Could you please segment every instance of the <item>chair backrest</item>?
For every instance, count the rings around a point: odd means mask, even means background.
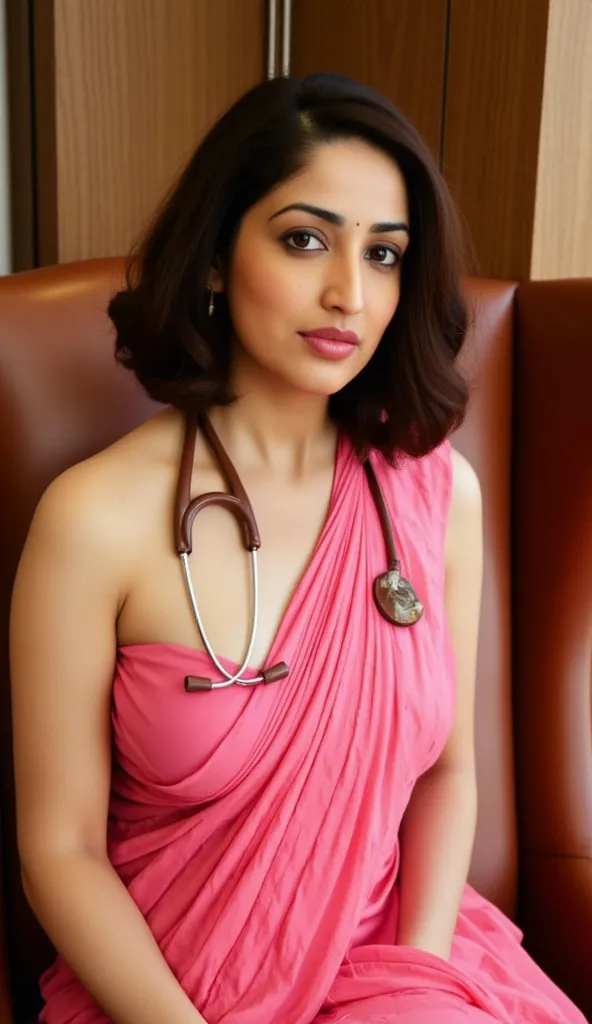
[[[47,964],[52,952],[26,905],[20,886],[16,848],[10,743],[7,629],[10,594],[18,559],[36,503],[47,484],[65,468],[103,448],[150,416],[158,407],[146,397],[132,375],[117,365],[113,358],[113,334],[104,310],[109,297],[122,281],[123,266],[120,260],[101,260],[28,272],[0,280],[0,491],[6,520],[0,535],[0,698],[4,885],[0,907],[4,920],[12,1000],[20,1017],[35,1007],[38,975]],[[485,516],[485,579],[478,673],[478,759],[481,805],[471,881],[507,912],[513,913],[516,893],[516,842],[512,742],[510,658],[510,456],[512,327],[515,285],[477,280],[467,282],[467,293],[474,312],[474,325],[462,359],[476,387],[468,419],[456,436],[454,444],[470,458],[482,482]]]
[[[17,1019],[33,1010],[39,971],[48,965],[52,951],[27,906],[21,889],[14,824],[7,637],[11,586],[33,511],[45,487],[64,469],[109,445],[155,412],[159,407],[145,396],[133,375],[114,362],[113,335],[105,309],[110,296],[121,284],[124,270],[119,259],[87,262],[34,271],[0,279],[0,497],[4,512],[4,525],[0,535],[0,700],[4,885],[4,907],[0,909],[6,916],[6,943],[13,1002],[18,1009]]]
[[[470,879],[475,888],[511,916],[515,914],[517,894],[517,844],[513,745],[511,599],[511,513],[514,315],[516,284],[489,280],[469,279],[466,290],[473,323],[460,359],[473,391],[467,418],[452,440],[456,448],[469,458],[479,477],[483,494],[484,572],[477,674],[476,737],[479,798],[478,823]]]
[[[520,925],[527,935],[529,951],[592,1020],[592,674],[592,323],[592,279],[529,282],[520,286],[517,304],[517,335],[515,352],[514,565],[514,651],[516,764],[520,836]]]

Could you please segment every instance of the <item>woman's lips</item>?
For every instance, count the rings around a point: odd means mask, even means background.
[[[300,333],[311,349],[317,354],[328,359],[338,360],[345,359],[352,355],[359,344],[359,337],[354,331],[343,331],[333,328],[319,328],[313,330]]]

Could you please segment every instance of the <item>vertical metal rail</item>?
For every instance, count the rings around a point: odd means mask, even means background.
[[[291,60],[291,28],[292,0],[283,0],[282,29],[281,75],[287,78],[290,74]]]
[[[267,78],[272,79],[276,76],[277,62],[277,6],[278,0],[268,0],[268,44],[267,67]]]

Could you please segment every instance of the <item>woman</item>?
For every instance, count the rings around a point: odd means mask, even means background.
[[[312,1021],[575,1024],[584,1018],[526,956],[514,926],[466,885],[476,814],[473,698],[481,571],[480,493],[474,472],[445,439],[463,417],[468,390],[453,363],[466,333],[455,221],[444,183],[416,132],[383,98],[347,80],[322,75],[259,85],[225,115],[200,146],[130,264],[128,284],[110,303],[119,358],[167,409],[104,452],[65,473],[48,489],[36,513],[18,573],[13,602],[12,659],[19,835],[25,889],[32,906],[62,956],[42,980],[47,1024],[113,1020],[121,1024],[308,1024]],[[245,490],[261,536],[258,624],[251,644],[250,578],[243,522],[207,502],[192,530],[179,519],[193,496],[228,489]],[[385,500],[403,573],[416,591],[393,603],[373,582],[387,569],[386,530],[374,478]],[[275,682],[244,686],[264,670]]]

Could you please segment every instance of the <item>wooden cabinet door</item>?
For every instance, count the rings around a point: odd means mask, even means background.
[[[529,276],[535,198],[549,0],[477,0],[451,0],[443,169],[471,233],[477,272],[490,277],[523,279]]]
[[[40,265],[125,253],[207,128],[239,95],[265,76],[267,0],[34,0],[34,57],[36,88],[36,116],[37,261]]]
[[[292,0],[292,19],[291,72],[296,75],[324,71],[346,74],[375,88],[397,105],[415,123],[438,160],[440,155],[445,66],[447,11],[447,0]]]

